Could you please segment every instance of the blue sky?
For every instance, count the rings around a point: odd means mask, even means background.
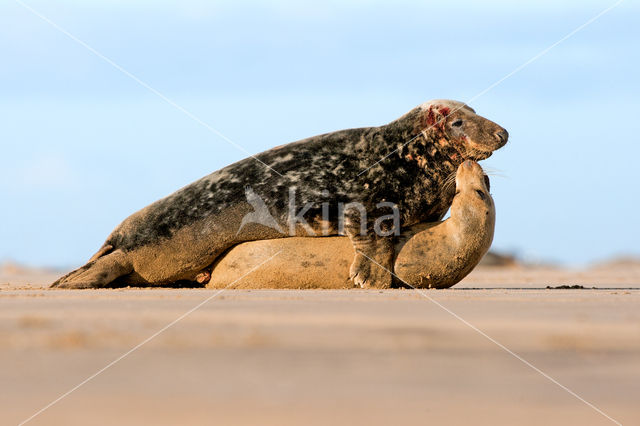
[[[465,102],[610,5],[612,1],[451,2],[279,1],[274,2],[134,1],[23,1],[252,153],[312,135],[337,129],[384,124],[426,100],[445,97]],[[0,257],[34,265],[67,266],[83,263],[99,247],[112,229],[127,215],[202,176],[247,156],[12,0],[0,3]],[[640,64],[640,6],[628,0],[470,104],[478,113],[503,125],[510,133],[510,143],[482,164],[506,176],[492,179],[492,191],[498,209],[494,249],[516,251],[526,258],[578,265],[619,255],[640,255],[640,193],[637,174],[640,169],[640,80],[637,69]]]

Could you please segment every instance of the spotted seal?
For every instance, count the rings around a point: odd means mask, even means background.
[[[443,191],[446,180],[465,159],[482,160],[507,142],[508,132],[495,123],[478,115],[468,106],[457,101],[437,100],[420,105],[387,125],[336,131],[280,146],[220,169],[129,216],[112,232],[103,245],[87,264],[57,280],[52,286],[67,288],[96,288],[125,283],[160,285],[182,280],[192,280],[204,270],[210,268],[218,257],[231,247],[242,242],[295,236],[346,235],[356,250],[349,274],[356,285],[385,288],[391,285],[392,277],[385,269],[375,266],[371,259],[389,269],[393,267],[394,251],[393,239],[398,227],[385,223],[383,236],[373,232],[377,222],[361,215],[362,211],[373,214],[381,203],[393,203],[399,213],[399,226],[407,227],[417,223],[438,221],[444,216],[453,199],[453,190]],[[261,220],[242,223],[242,219],[256,210],[247,194],[248,189],[261,199],[277,226]],[[295,206],[305,206],[304,211],[296,213]],[[357,205],[362,209],[343,207]]]
[[[397,255],[394,262],[394,273],[399,279],[398,285],[404,284],[417,288],[448,288],[462,280],[480,261],[490,248],[493,239],[495,224],[495,205],[490,193],[489,179],[477,163],[467,159],[457,170],[455,182],[456,193],[452,203],[450,217],[442,222],[415,225],[405,230],[397,240],[395,247]],[[216,262],[207,286],[213,288],[223,288],[233,282],[233,288],[327,288],[338,289],[354,287],[348,278],[349,266],[354,255],[354,249],[347,237],[307,238],[297,237],[283,239],[246,242],[234,247]],[[254,268],[276,253],[280,254],[259,268]]]

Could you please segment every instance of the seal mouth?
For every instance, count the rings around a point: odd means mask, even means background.
[[[475,191],[478,197],[485,201],[487,200],[487,193],[489,193],[490,189],[488,178],[479,163],[470,159],[468,159],[458,166],[455,177],[455,193],[454,198],[461,194],[469,194]]]
[[[471,146],[465,158],[477,161],[483,160],[488,158],[497,150],[503,147],[507,142],[507,138],[500,138],[499,142],[494,146],[490,148],[483,146],[477,144],[472,141],[469,142]]]
[[[477,161],[484,160],[492,156],[493,152],[494,151],[485,151],[487,152],[483,152],[480,154],[475,156],[474,160]]]
[[[476,148],[473,148],[464,158],[469,160],[478,161],[484,160],[488,158],[493,154],[493,150],[483,151],[485,150],[480,150]]]
[[[483,160],[489,158],[493,153],[495,151],[501,148],[507,144],[509,136],[508,132],[504,129],[500,128],[501,129],[493,133],[494,141],[492,144],[483,145],[478,143],[470,138],[467,139],[469,146],[468,152],[465,158],[477,161]],[[494,145],[490,147],[487,145]]]

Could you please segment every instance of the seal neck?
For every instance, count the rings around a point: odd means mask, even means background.
[[[426,135],[431,140],[435,135],[435,130],[440,130],[441,126],[437,128],[429,126],[425,117],[425,113],[421,107],[417,107],[395,120],[382,127],[384,137],[392,139],[400,138],[404,140],[404,143],[411,141],[410,143],[420,139],[424,139]]]
[[[451,216],[447,221],[448,229],[456,248],[466,253],[480,248],[484,246],[490,246],[493,236],[495,216],[490,211],[488,215],[484,209],[479,210],[473,206],[473,202],[464,199],[460,200],[456,199],[451,208],[452,212]]]
[[[401,117],[381,127],[382,137],[387,141],[394,143],[397,154],[402,160],[417,164],[421,169],[428,165],[433,165],[433,160],[449,169],[449,172],[454,172],[464,159],[458,146],[451,141],[445,131],[445,125],[444,121],[429,124],[428,115],[422,107],[416,107]]]

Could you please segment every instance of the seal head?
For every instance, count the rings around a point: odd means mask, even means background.
[[[451,217],[437,225],[415,235],[407,241],[399,253],[395,263],[395,273],[412,286],[424,288],[447,288],[460,281],[477,265],[489,249],[493,239],[495,224],[495,204],[489,192],[490,188],[489,178],[485,175],[479,164],[471,160],[467,160],[458,167],[456,178],[456,192],[451,208]]]
[[[506,144],[508,139],[508,132],[501,126],[487,119],[479,120],[475,110],[461,102],[450,100],[433,100],[423,104],[418,108],[423,119],[419,121],[419,129],[427,140],[438,140],[440,146],[450,146],[463,159],[469,159],[477,161],[488,158],[493,152]],[[454,160],[460,157],[452,155]]]

